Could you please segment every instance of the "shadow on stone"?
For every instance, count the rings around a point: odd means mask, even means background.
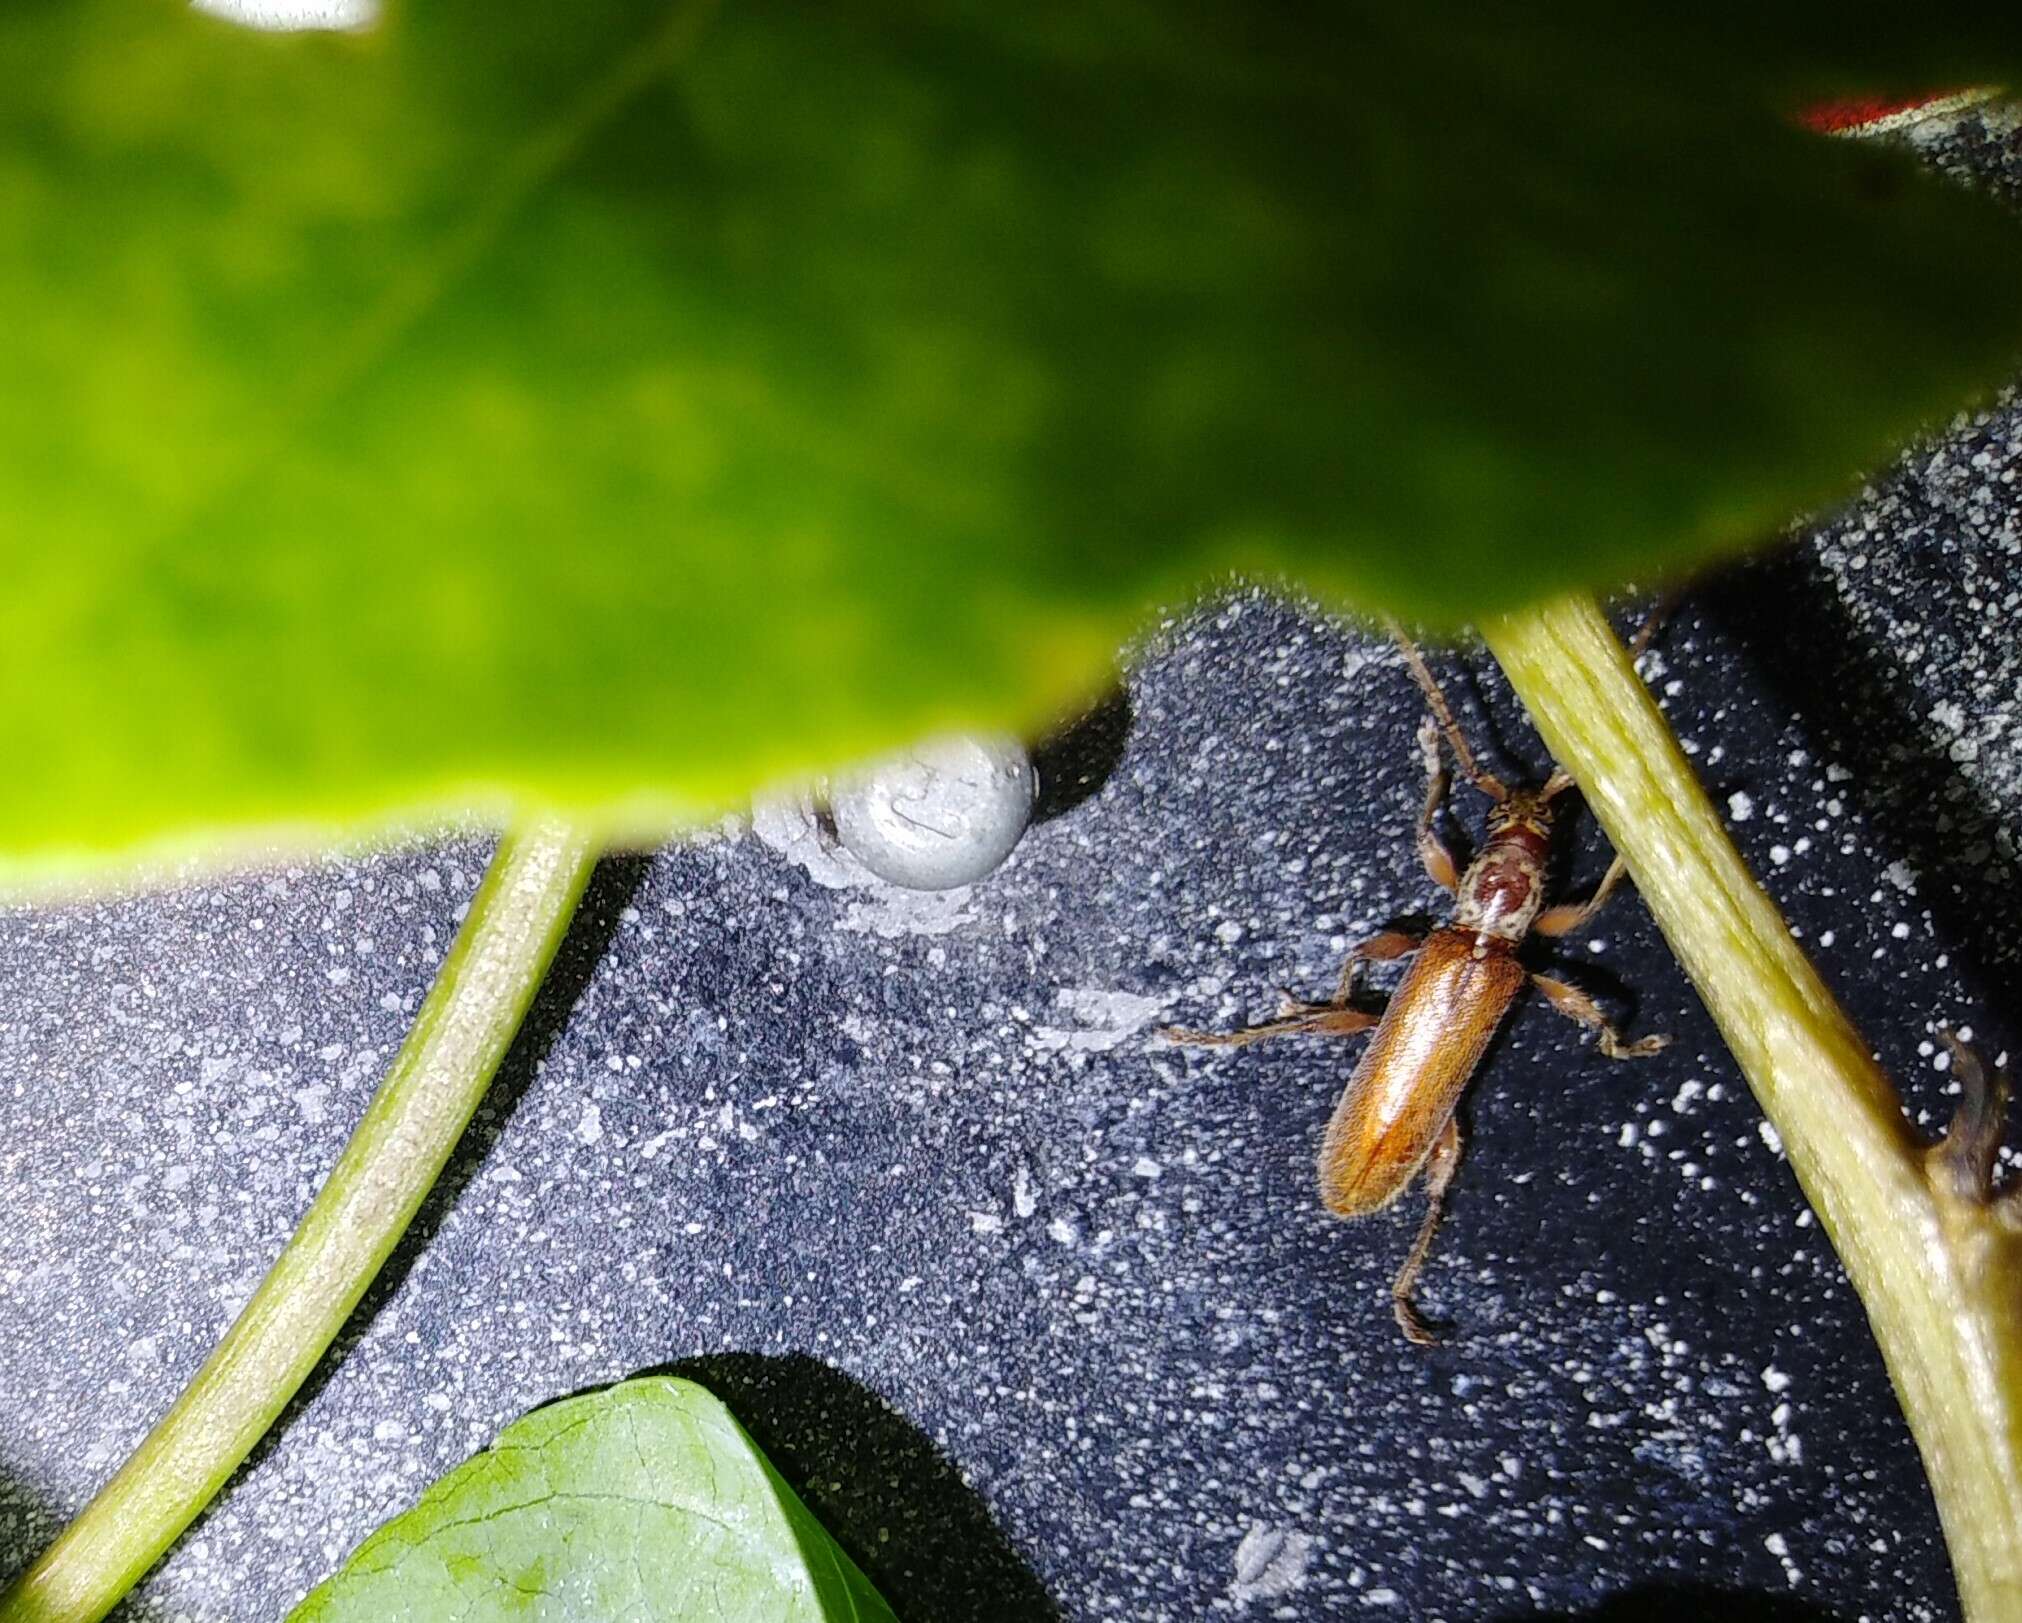
[[[0,1593],[45,1549],[61,1529],[62,1521],[48,1505],[9,1468],[0,1464]]]
[[[1919,887],[1919,900],[1930,907],[1939,940],[1968,945],[1965,996],[1984,1020],[2022,1006],[2022,961],[2012,954],[2014,920],[2022,910],[2022,870],[1985,854],[1998,848],[2003,814],[1933,742],[1911,702],[1916,689],[1896,678],[1892,655],[1861,630],[1808,551],[1785,550],[1721,577],[1700,600],[1708,619],[1740,643],[1785,710],[1804,716],[1825,749],[1852,774],[1839,791],[1865,814],[1885,847],[1934,882]]]
[[[1036,744],[1032,752],[1039,785],[1032,821],[1037,824],[1065,814],[1097,793],[1123,757],[1134,720],[1127,688],[1120,683],[1085,713]]]
[[[648,1373],[682,1376],[705,1386],[728,1407],[825,1528],[861,1567],[905,1623],[1053,1623],[1061,1614],[995,1523],[981,1500],[925,1435],[861,1383],[809,1356],[726,1353],[690,1358]]]
[[[1503,1623],[1702,1623],[1715,1617],[1722,1623],[1835,1623],[1835,1614],[1815,1604],[1791,1597],[1689,1585],[1650,1585],[1637,1587],[1584,1611],[1507,1614]]]

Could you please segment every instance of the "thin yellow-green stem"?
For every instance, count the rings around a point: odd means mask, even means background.
[[[1575,779],[1713,1017],[1789,1155],[1791,1165],[1862,1299],[1926,1467],[1949,1545],[1965,1615],[1973,1623],[2022,1620],[2022,1232],[2012,1198],[1993,1204],[1931,1174],[1929,1154],[1904,1119],[1895,1088],[1795,942],[1780,912],[1751,875],[1603,615],[1591,598],[1573,597],[1494,619],[1483,628],[1486,639],[1554,755]]]
[[[175,1404],[94,1500],[0,1598],[0,1623],[96,1623],[146,1573],[227,1481],[314,1368],[397,1243],[449,1157],[519,1027],[566,930],[595,858],[593,842],[568,826],[542,821],[504,839],[406,1042],[333,1170],[270,1273]]]

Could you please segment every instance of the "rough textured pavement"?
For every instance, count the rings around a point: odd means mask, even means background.
[[[1384,1294],[1417,1207],[1343,1226],[1317,1208],[1311,1160],[1352,1044],[1179,1052],[1153,1039],[1160,1022],[1228,1025],[1267,1013],[1278,986],[1324,990],[1350,940],[1438,900],[1411,857],[1417,703],[1392,652],[1305,610],[1246,590],[1171,621],[1133,655],[1127,689],[1047,757],[1046,813],[1002,872],[952,901],[831,885],[745,829],[605,866],[508,1072],[389,1277],[279,1434],[126,1611],[134,1619],[274,1619],[383,1517],[533,1404],[650,1368],[679,1367],[718,1389],[908,1619],[1694,1617],[1911,1620],[1955,1616],[1932,1506],[1859,1311],[1735,1070],[1631,894],[1558,956],[1670,1051],[1624,1067],[1535,1001],[1513,1018],[1469,1099],[1470,1152],[1422,1295],[1454,1338],[1428,1354],[1400,1342]],[[362,862],[281,870],[129,901],[0,914],[0,1571],[37,1549],[157,1417],[275,1254],[399,1042],[483,867],[484,843],[454,836]],[[2010,399],[1922,447],[1801,544],[1689,596],[1648,673],[1751,858],[1928,1124],[1949,1110],[1934,1023],[1966,1024],[1994,1051],[2017,1046],[2022,736],[2020,406]],[[1543,763],[1484,658],[1441,662],[1515,763]],[[1606,857],[1583,817],[1564,844],[1570,885],[1597,877]],[[2013,131],[1974,124],[1969,145],[2013,164]]]

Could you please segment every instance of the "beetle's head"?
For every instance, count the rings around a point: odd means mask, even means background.
[[[1549,786],[1541,790],[1513,789],[1490,807],[1485,820],[1490,837],[1524,831],[1542,840],[1548,838],[1553,827],[1554,811],[1552,802],[1555,797]]]

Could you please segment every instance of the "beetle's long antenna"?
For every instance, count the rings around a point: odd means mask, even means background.
[[[1442,688],[1426,664],[1419,650],[1395,622],[1386,622],[1390,633],[1399,646],[1412,676],[1425,695],[1434,717],[1452,749],[1462,772],[1478,790],[1497,802],[1507,800],[1509,791],[1501,780],[1479,766],[1464,734],[1457,724]]]

